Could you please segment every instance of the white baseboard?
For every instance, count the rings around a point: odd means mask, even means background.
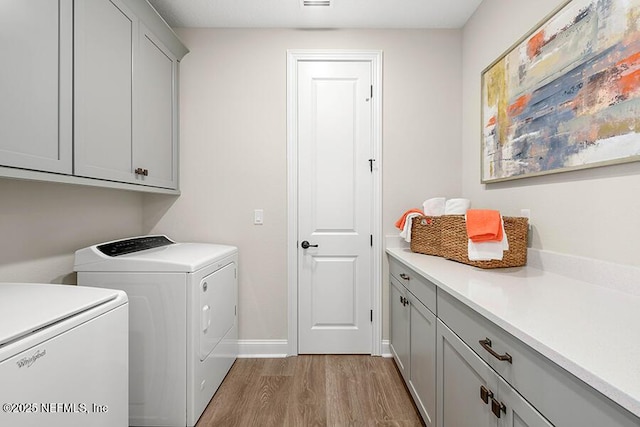
[[[382,350],[381,358],[382,357],[389,358],[393,357],[390,347],[389,340],[382,340],[381,344]]]
[[[288,356],[288,341],[285,339],[278,339],[274,340],[238,340],[239,350],[238,358],[283,358]],[[391,351],[389,345],[389,340],[382,340],[381,345],[382,350],[381,357],[389,358],[392,357]]]
[[[285,339],[277,339],[273,340],[238,340],[239,350],[239,358],[283,358],[288,356],[288,341]]]

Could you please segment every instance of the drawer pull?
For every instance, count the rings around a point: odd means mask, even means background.
[[[506,407],[503,402],[499,402],[495,399],[491,397],[491,409],[493,413],[497,418],[501,418],[501,412],[504,412],[506,415]]]
[[[403,273],[399,273],[401,274],[399,276],[404,280],[410,280],[410,278],[407,274]]]
[[[490,398],[493,399],[493,392],[489,390],[483,386],[481,386],[480,389],[480,396],[482,401],[486,404],[488,404]]]
[[[488,352],[497,359],[501,361],[506,361],[513,364],[512,360],[512,356],[507,353],[506,352],[503,356],[495,352],[492,348],[492,343],[490,339],[488,338],[483,339],[485,340],[479,340],[479,344]]]

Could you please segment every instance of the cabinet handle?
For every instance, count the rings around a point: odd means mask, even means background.
[[[400,276],[403,280],[410,280],[410,278],[407,274],[403,273],[401,273]]]
[[[480,395],[481,399],[485,404],[489,404],[489,399],[493,399],[494,394],[493,393],[493,392],[481,385],[480,390]]]
[[[504,412],[506,415],[506,407],[504,403],[500,402],[493,398],[491,398],[491,409],[493,413],[497,418],[501,418],[501,412]]]
[[[505,354],[501,355],[496,352],[492,348],[492,343],[490,339],[488,338],[483,339],[485,340],[479,340],[479,344],[488,352],[497,359],[501,361],[506,361],[513,364],[512,360],[512,356],[505,352]]]
[[[139,175],[148,176],[148,169],[138,168],[134,171],[136,175]]]

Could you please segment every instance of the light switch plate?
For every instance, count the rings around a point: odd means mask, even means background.
[[[255,209],[254,212],[254,224],[257,225],[262,225],[264,222],[264,214],[263,209]]]

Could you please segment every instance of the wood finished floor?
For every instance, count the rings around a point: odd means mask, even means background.
[[[304,355],[295,357],[272,359],[238,359],[201,417],[196,427],[262,426],[423,426],[422,422],[392,359],[355,355]]]

